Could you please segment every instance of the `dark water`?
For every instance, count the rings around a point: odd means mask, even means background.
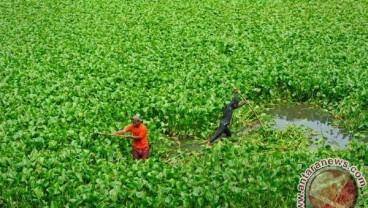
[[[179,141],[172,147],[178,150],[187,151],[194,151],[199,150],[201,149],[204,144],[205,146],[206,140],[205,142],[203,141],[191,139],[179,139]]]
[[[166,161],[168,162],[174,159],[174,158],[178,158],[183,153],[191,153],[200,152],[201,149],[203,149],[206,142],[194,139],[195,138],[188,137],[190,138],[172,138],[173,143],[172,144],[166,153]]]
[[[353,137],[354,133],[350,134],[337,126],[332,124],[333,120],[333,116],[325,110],[304,104],[297,104],[294,103],[290,104],[282,104],[273,106],[264,113],[271,115],[274,119],[272,124],[276,129],[284,130],[289,125],[297,125],[311,129],[311,133],[307,135],[313,141],[321,140],[323,145],[329,145],[336,149],[345,148],[348,143],[355,138]],[[173,151],[179,150],[184,151],[199,151],[205,145],[206,141],[200,140],[196,140],[192,138],[180,138],[172,147]],[[361,138],[358,140],[363,142],[368,143],[368,132],[360,132]],[[248,134],[250,129],[246,128],[236,131],[238,130],[233,129],[235,134]],[[309,147],[313,149],[318,147],[318,144],[313,144]]]
[[[308,136],[314,141],[318,139],[324,139],[324,145],[329,145],[337,149],[341,148],[345,148],[348,143],[354,138],[345,131],[337,126],[332,125],[333,118],[331,114],[326,111],[322,109],[307,105],[293,104],[281,104],[271,107],[266,113],[274,118],[274,127],[283,130],[289,125],[297,125],[312,129],[313,132]],[[315,144],[310,147],[314,149],[317,145]]]

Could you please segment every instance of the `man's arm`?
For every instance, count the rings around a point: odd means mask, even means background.
[[[130,131],[131,131],[132,127],[132,125],[129,125],[127,126],[121,130],[118,131],[114,133],[111,134],[113,135],[122,135]]]
[[[117,136],[122,135],[128,133],[126,132],[129,132],[124,129],[121,130],[116,132],[111,135],[113,135]],[[141,139],[139,136],[127,135],[125,136],[123,137],[125,138],[136,139],[140,140],[138,139]]]
[[[137,136],[132,135],[128,136],[126,136],[126,138],[130,138],[134,140],[139,140],[143,139],[146,133],[146,129],[144,132],[142,132]]]
[[[140,136],[135,136],[131,135],[133,136],[127,137],[135,140],[141,140],[143,138]]]
[[[121,130],[120,130],[116,132],[112,133],[112,135],[122,135],[128,132],[124,129],[123,129]]]
[[[145,137],[146,137],[147,132],[146,128],[143,128],[140,132],[138,136],[132,136],[131,138],[135,140],[140,140],[144,138]]]

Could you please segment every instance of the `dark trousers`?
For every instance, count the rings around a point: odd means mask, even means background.
[[[132,151],[133,159],[135,160],[144,159],[148,159],[149,155],[149,147],[147,147],[143,149],[137,149],[133,147]]]
[[[231,136],[231,132],[228,127],[228,125],[220,124],[220,125],[217,130],[215,134],[211,137],[209,141],[211,142],[209,143],[212,143],[219,138],[222,134],[223,133],[225,133],[226,137],[230,137]]]

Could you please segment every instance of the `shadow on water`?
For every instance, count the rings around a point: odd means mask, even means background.
[[[274,127],[278,129],[283,130],[289,125],[297,125],[309,128],[314,131],[307,137],[310,137],[312,141],[323,138],[324,140],[324,145],[329,145],[337,149],[344,148],[353,138],[352,136],[342,129],[338,127],[331,124],[333,120],[332,115],[325,110],[308,105],[304,104],[297,104],[294,103],[290,104],[282,104],[274,106],[265,113],[274,117]],[[312,149],[318,146],[314,144],[309,147]]]

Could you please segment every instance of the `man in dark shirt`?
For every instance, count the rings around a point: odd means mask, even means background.
[[[234,90],[234,96],[232,101],[226,105],[224,110],[222,120],[221,118],[220,124],[215,134],[211,137],[207,143],[208,147],[209,146],[223,134],[221,133],[225,133],[226,136],[229,137],[231,136],[231,132],[228,127],[228,126],[230,123],[233,111],[234,110],[241,107],[246,103],[243,101],[240,103],[239,104],[238,91],[235,87]]]

